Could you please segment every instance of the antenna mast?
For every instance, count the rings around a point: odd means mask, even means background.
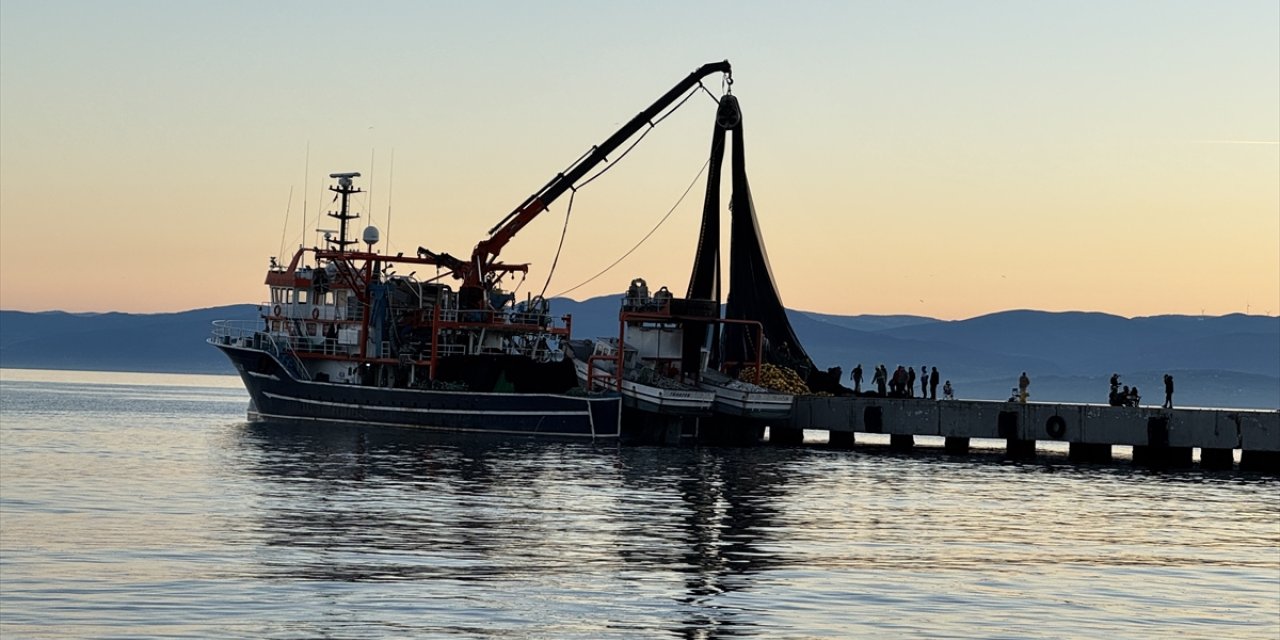
[[[391,152],[387,201],[386,243],[386,252],[390,254],[391,240],[390,230],[391,228],[391,206],[392,192],[394,181],[394,147]],[[371,204],[371,215],[373,214]]]
[[[303,187],[304,201],[302,207],[302,223],[301,232],[299,240],[299,247],[303,246],[306,241],[306,231],[307,225],[306,220],[309,214],[308,209],[309,169],[309,150],[310,144],[308,140],[306,147],[306,151],[304,163],[304,189]]]
[[[336,244],[339,251],[345,251],[347,246],[358,242],[347,238],[348,222],[353,219],[359,218],[359,214],[350,213],[349,201],[351,194],[363,192],[362,190],[353,186],[352,178],[360,177],[360,173],[356,172],[330,174],[330,177],[338,180],[338,187],[330,186],[329,190],[338,194],[341,199],[340,212],[329,212],[327,215],[340,221],[339,236],[338,240],[327,239],[332,244]]]

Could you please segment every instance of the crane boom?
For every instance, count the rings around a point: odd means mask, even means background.
[[[483,286],[484,272],[514,235],[554,202],[559,197],[647,124],[688,90],[699,84],[703,78],[716,72],[731,74],[731,64],[726,60],[702,65],[630,120],[602,143],[595,146],[564,172],[558,174],[505,217],[489,231],[489,237],[476,245],[470,261],[462,268],[462,288]]]

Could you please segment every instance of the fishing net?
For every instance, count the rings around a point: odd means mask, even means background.
[[[720,178],[726,133],[733,132],[731,175],[729,288],[723,317],[730,320],[748,320],[760,323],[761,331],[752,325],[726,323],[720,336],[711,336],[713,365],[737,366],[754,361],[759,346],[765,362],[794,369],[802,378],[808,378],[816,367],[799,341],[788,319],[776,286],[760,232],[747,178],[741,109],[735,97],[727,94],[721,100],[713,133],[710,169],[698,247],[690,280],[688,297],[720,300],[719,246]]]

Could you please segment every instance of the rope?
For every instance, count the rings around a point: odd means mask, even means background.
[[[575,186],[570,187],[572,191],[569,202],[561,235],[554,259],[539,297],[544,297],[555,272],[565,239],[576,192],[597,179],[617,165],[660,123],[675,112],[696,94],[700,88],[718,104],[717,100],[700,81],[698,86],[693,88],[677,103],[655,120],[650,122],[650,127],[642,132],[615,160],[596,173]],[[589,283],[610,270],[627,257],[656,232],[659,227],[668,219],[698,181],[710,162],[709,158],[689,186],[663,218],[634,246],[621,257],[596,275],[580,284],[557,295],[559,297]]]
[[[713,101],[719,104],[719,99],[708,89],[705,86],[700,80],[697,88],[701,88]]]
[[[643,140],[654,127],[654,123],[650,123],[650,128],[645,130],[627,147],[617,159],[607,165],[597,173],[580,183],[576,188],[583,188],[613,168],[624,159],[639,142]]]
[[[623,152],[618,158],[594,175],[577,185],[579,189],[584,187],[592,182],[614,167],[634,149],[657,125],[671,115],[688,101],[691,97],[697,93],[699,87],[695,87],[690,90],[688,94],[676,104],[669,109],[660,117],[650,123],[650,128],[643,131]],[[714,95],[711,99],[715,100]],[[698,86],[702,86],[700,82]],[[711,95],[708,90],[708,95]]]
[[[561,297],[593,281],[609,271],[628,257],[655,233],[658,229],[675,211],[687,195],[698,182],[712,160],[708,158],[704,163],[693,180],[673,206],[644,237],[620,257],[604,269],[576,286],[556,294],[554,297]]]
[[[555,272],[567,232],[570,217],[577,189],[573,187],[567,209],[564,223],[558,246],[546,280],[542,289],[539,295],[540,298],[544,298],[546,291]]]

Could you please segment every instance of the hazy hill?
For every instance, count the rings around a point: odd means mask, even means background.
[[[258,318],[257,305],[236,305],[174,313],[148,314],[72,314],[58,311],[37,313],[0,310],[0,367],[208,373],[233,373],[232,368],[225,356],[203,341],[210,333],[212,321],[217,319],[254,320]]]
[[[819,321],[851,329],[863,331],[879,331],[901,327],[941,322],[936,319],[922,316],[906,315],[870,315],[844,316],[805,311],[792,312],[799,313]]]
[[[1131,319],[1099,313],[1018,310],[951,322],[917,316],[848,316],[788,311],[798,336],[819,367],[841,366],[846,380],[854,364],[862,363],[868,382],[874,364],[938,367],[944,379],[951,379],[961,397],[1004,399],[1022,370],[1031,375],[1033,400],[1104,402],[1110,373],[1120,373],[1125,384],[1138,384],[1147,402],[1162,400],[1161,376],[1168,371],[1176,377],[1178,404],[1280,408],[1280,318],[1236,314],[1218,317],[1159,316]],[[224,356],[204,342],[213,319],[255,320],[256,305],[239,305],[162,314],[83,314],[0,311],[0,367],[233,373]],[[573,333],[578,336],[617,335],[618,294],[580,301],[553,299],[554,313],[573,315]]]
[[[900,338],[946,342],[965,345],[977,349],[1046,360],[1056,363],[1065,374],[1093,374],[1102,369],[1222,369],[1275,376],[1280,365],[1280,318],[1235,314],[1217,317],[1158,316],[1129,319],[1101,313],[1068,312],[1058,313],[1020,310],[997,313],[965,320],[909,325],[885,330],[884,334]]]

